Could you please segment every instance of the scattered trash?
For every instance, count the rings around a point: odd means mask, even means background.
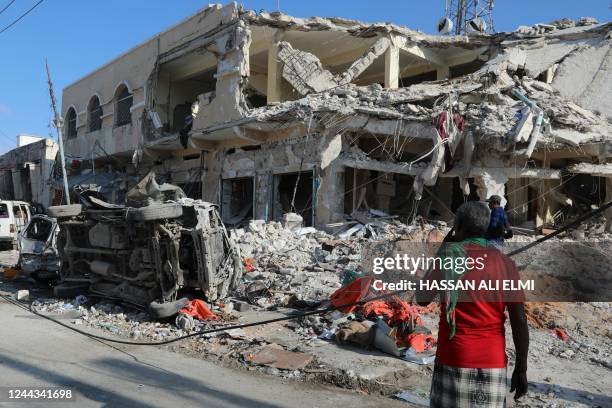
[[[363,273],[359,271],[353,270],[346,270],[345,273],[342,283],[343,287],[351,283],[357,279],[361,277],[363,277]]]
[[[263,282],[259,281],[249,284],[246,290],[246,296],[248,300],[251,304],[258,305],[260,300],[268,298],[272,295],[270,291]]]
[[[197,319],[202,320],[217,320],[219,317],[213,313],[203,301],[199,299],[194,299],[189,302],[187,306],[179,311],[180,314],[184,314],[189,315]]]
[[[402,356],[403,359],[407,361],[421,365],[427,365],[431,364],[435,362],[435,354],[421,354],[411,347],[406,350]]]
[[[345,313],[350,313],[357,308],[356,302],[358,302],[365,297],[369,290],[372,282],[374,278],[372,276],[368,276],[357,279],[351,283],[339,289],[331,295],[330,300],[333,306]],[[353,305],[351,306],[343,306],[345,305]]]
[[[414,350],[418,353],[421,353],[427,350],[429,350],[435,346],[436,342],[435,338],[431,334],[419,333],[412,333],[407,336],[407,342],[410,348]]]
[[[30,294],[28,290],[18,290],[16,294],[16,299],[19,301],[28,301],[30,298]]]
[[[335,329],[327,329],[327,328],[322,331],[322,332],[318,337],[318,338],[326,340],[332,340],[336,336],[337,330]]]
[[[253,272],[256,268],[255,266],[256,262],[255,258],[251,257],[248,257],[243,259],[243,263],[245,272]]]
[[[374,327],[374,337],[373,344],[375,348],[381,351],[399,358],[401,355],[401,351],[397,346],[396,341],[392,333],[393,329],[386,324],[382,319],[378,319]]]
[[[560,339],[564,342],[567,342],[570,338],[569,334],[567,332],[564,328],[556,328],[551,331],[551,332]]]
[[[232,339],[241,340],[247,339],[247,333],[242,329],[237,328],[239,329],[233,329],[225,331],[225,334],[232,338]]]
[[[404,391],[396,395],[396,398],[400,399],[409,403],[414,404],[420,406],[429,407],[429,400],[423,398],[409,391]]]
[[[176,318],[175,321],[176,326],[181,329],[189,332],[195,328],[195,322],[192,316],[188,314],[183,313],[179,313]]]
[[[87,303],[89,299],[86,296],[82,295],[78,295],[75,299],[73,303],[76,307],[83,305]]]
[[[335,334],[335,340],[340,344],[345,344],[349,343],[365,349],[370,349],[374,340],[374,324],[369,321],[360,322],[352,321],[342,325]]]

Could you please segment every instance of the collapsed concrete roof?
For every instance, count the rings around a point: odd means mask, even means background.
[[[558,149],[590,143],[610,142],[611,134],[612,102],[607,94],[612,78],[607,67],[612,64],[610,24],[595,24],[590,20],[582,20],[576,24],[567,21],[538,30],[543,25],[538,25],[532,30],[523,27],[517,32],[487,35],[444,37],[427,35],[389,24],[367,25],[356,21],[318,18],[296,19],[279,13],[254,15],[247,12],[245,19],[251,23],[302,31],[321,30],[346,31],[356,36],[375,35],[379,32],[400,32],[412,41],[421,42],[433,47],[456,47],[489,45],[480,56],[484,65],[474,73],[457,79],[429,82],[398,89],[383,89],[380,85],[358,86],[343,80],[360,70],[359,63],[367,64],[384,52],[389,42],[384,36],[345,72],[336,75],[325,69],[314,54],[293,48],[289,43],[281,42],[279,56],[284,65],[283,76],[303,97],[299,99],[252,110],[241,123],[252,122],[245,127],[267,129],[258,125],[273,122],[307,121],[313,116],[313,126],[328,127],[330,113],[334,114],[333,125],[344,130],[362,130],[380,134],[429,139],[433,121],[449,99],[456,103],[459,111],[466,116],[468,129],[474,134],[476,145],[502,154],[528,153],[529,139],[517,139],[525,122],[521,119],[531,108],[543,112],[547,121],[536,141],[536,149]],[[517,92],[527,99],[517,98]]]

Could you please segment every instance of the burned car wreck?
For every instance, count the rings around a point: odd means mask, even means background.
[[[71,297],[81,292],[96,297],[117,300],[141,309],[148,309],[153,316],[159,318],[170,316],[186,304],[187,299],[179,299],[179,291],[199,290],[209,302],[224,298],[236,287],[242,275],[242,266],[237,247],[230,239],[215,204],[186,198],[180,188],[167,184],[158,185],[152,172],[127,194],[127,205],[110,204],[87,192],[80,192],[80,204],[49,207],[47,216],[34,219],[21,237],[22,244],[21,263],[23,270],[36,279],[49,278],[49,272],[55,271],[58,282],[53,291],[57,297]]]
[[[24,272],[39,281],[56,281],[62,265],[62,258],[57,248],[58,224],[55,219],[43,214],[36,214],[31,219],[29,223],[19,235],[20,251],[19,265]]]

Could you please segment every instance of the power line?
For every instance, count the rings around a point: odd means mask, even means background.
[[[11,23],[5,27],[0,30],[0,34],[4,33],[7,30],[16,24],[22,19],[26,16],[45,0],[39,0],[37,3],[24,13]]]
[[[1,11],[0,9],[0,14],[1,14],[12,5],[15,1],[16,0],[11,0]]]

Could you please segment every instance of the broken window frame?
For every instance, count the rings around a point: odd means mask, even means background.
[[[130,124],[132,124],[131,109],[133,102],[133,95],[124,84],[117,92],[115,104],[115,126],[118,127]]]
[[[91,132],[96,131],[101,129],[102,125],[103,108],[99,99],[95,94],[91,99],[88,105],[88,131]]]
[[[250,219],[254,219],[256,212],[256,191],[257,193],[256,175],[250,176],[237,177],[225,178],[220,179],[220,201],[219,199],[220,207],[220,215],[223,222],[226,223],[231,219],[226,218],[227,212],[226,214],[227,209],[223,198],[224,196],[224,185],[228,182],[243,180],[250,180],[252,184],[252,198],[251,215]]]
[[[270,220],[280,221],[276,215],[276,210],[275,206],[277,190],[277,184],[275,180],[278,177],[296,175],[301,173],[300,177],[306,175],[312,178],[312,195],[311,204],[305,209],[310,209],[311,213],[310,222],[310,226],[316,225],[315,220],[316,220],[317,194],[318,191],[317,186],[317,180],[318,174],[316,168],[312,168],[295,171],[290,171],[271,174],[271,193],[269,196]],[[282,207],[280,212],[282,217]],[[308,226],[308,223],[303,225]],[[302,214],[298,212],[298,214]]]
[[[68,139],[73,139],[77,137],[77,117],[76,110],[72,107],[70,107],[66,115],[65,130],[67,140]]]

